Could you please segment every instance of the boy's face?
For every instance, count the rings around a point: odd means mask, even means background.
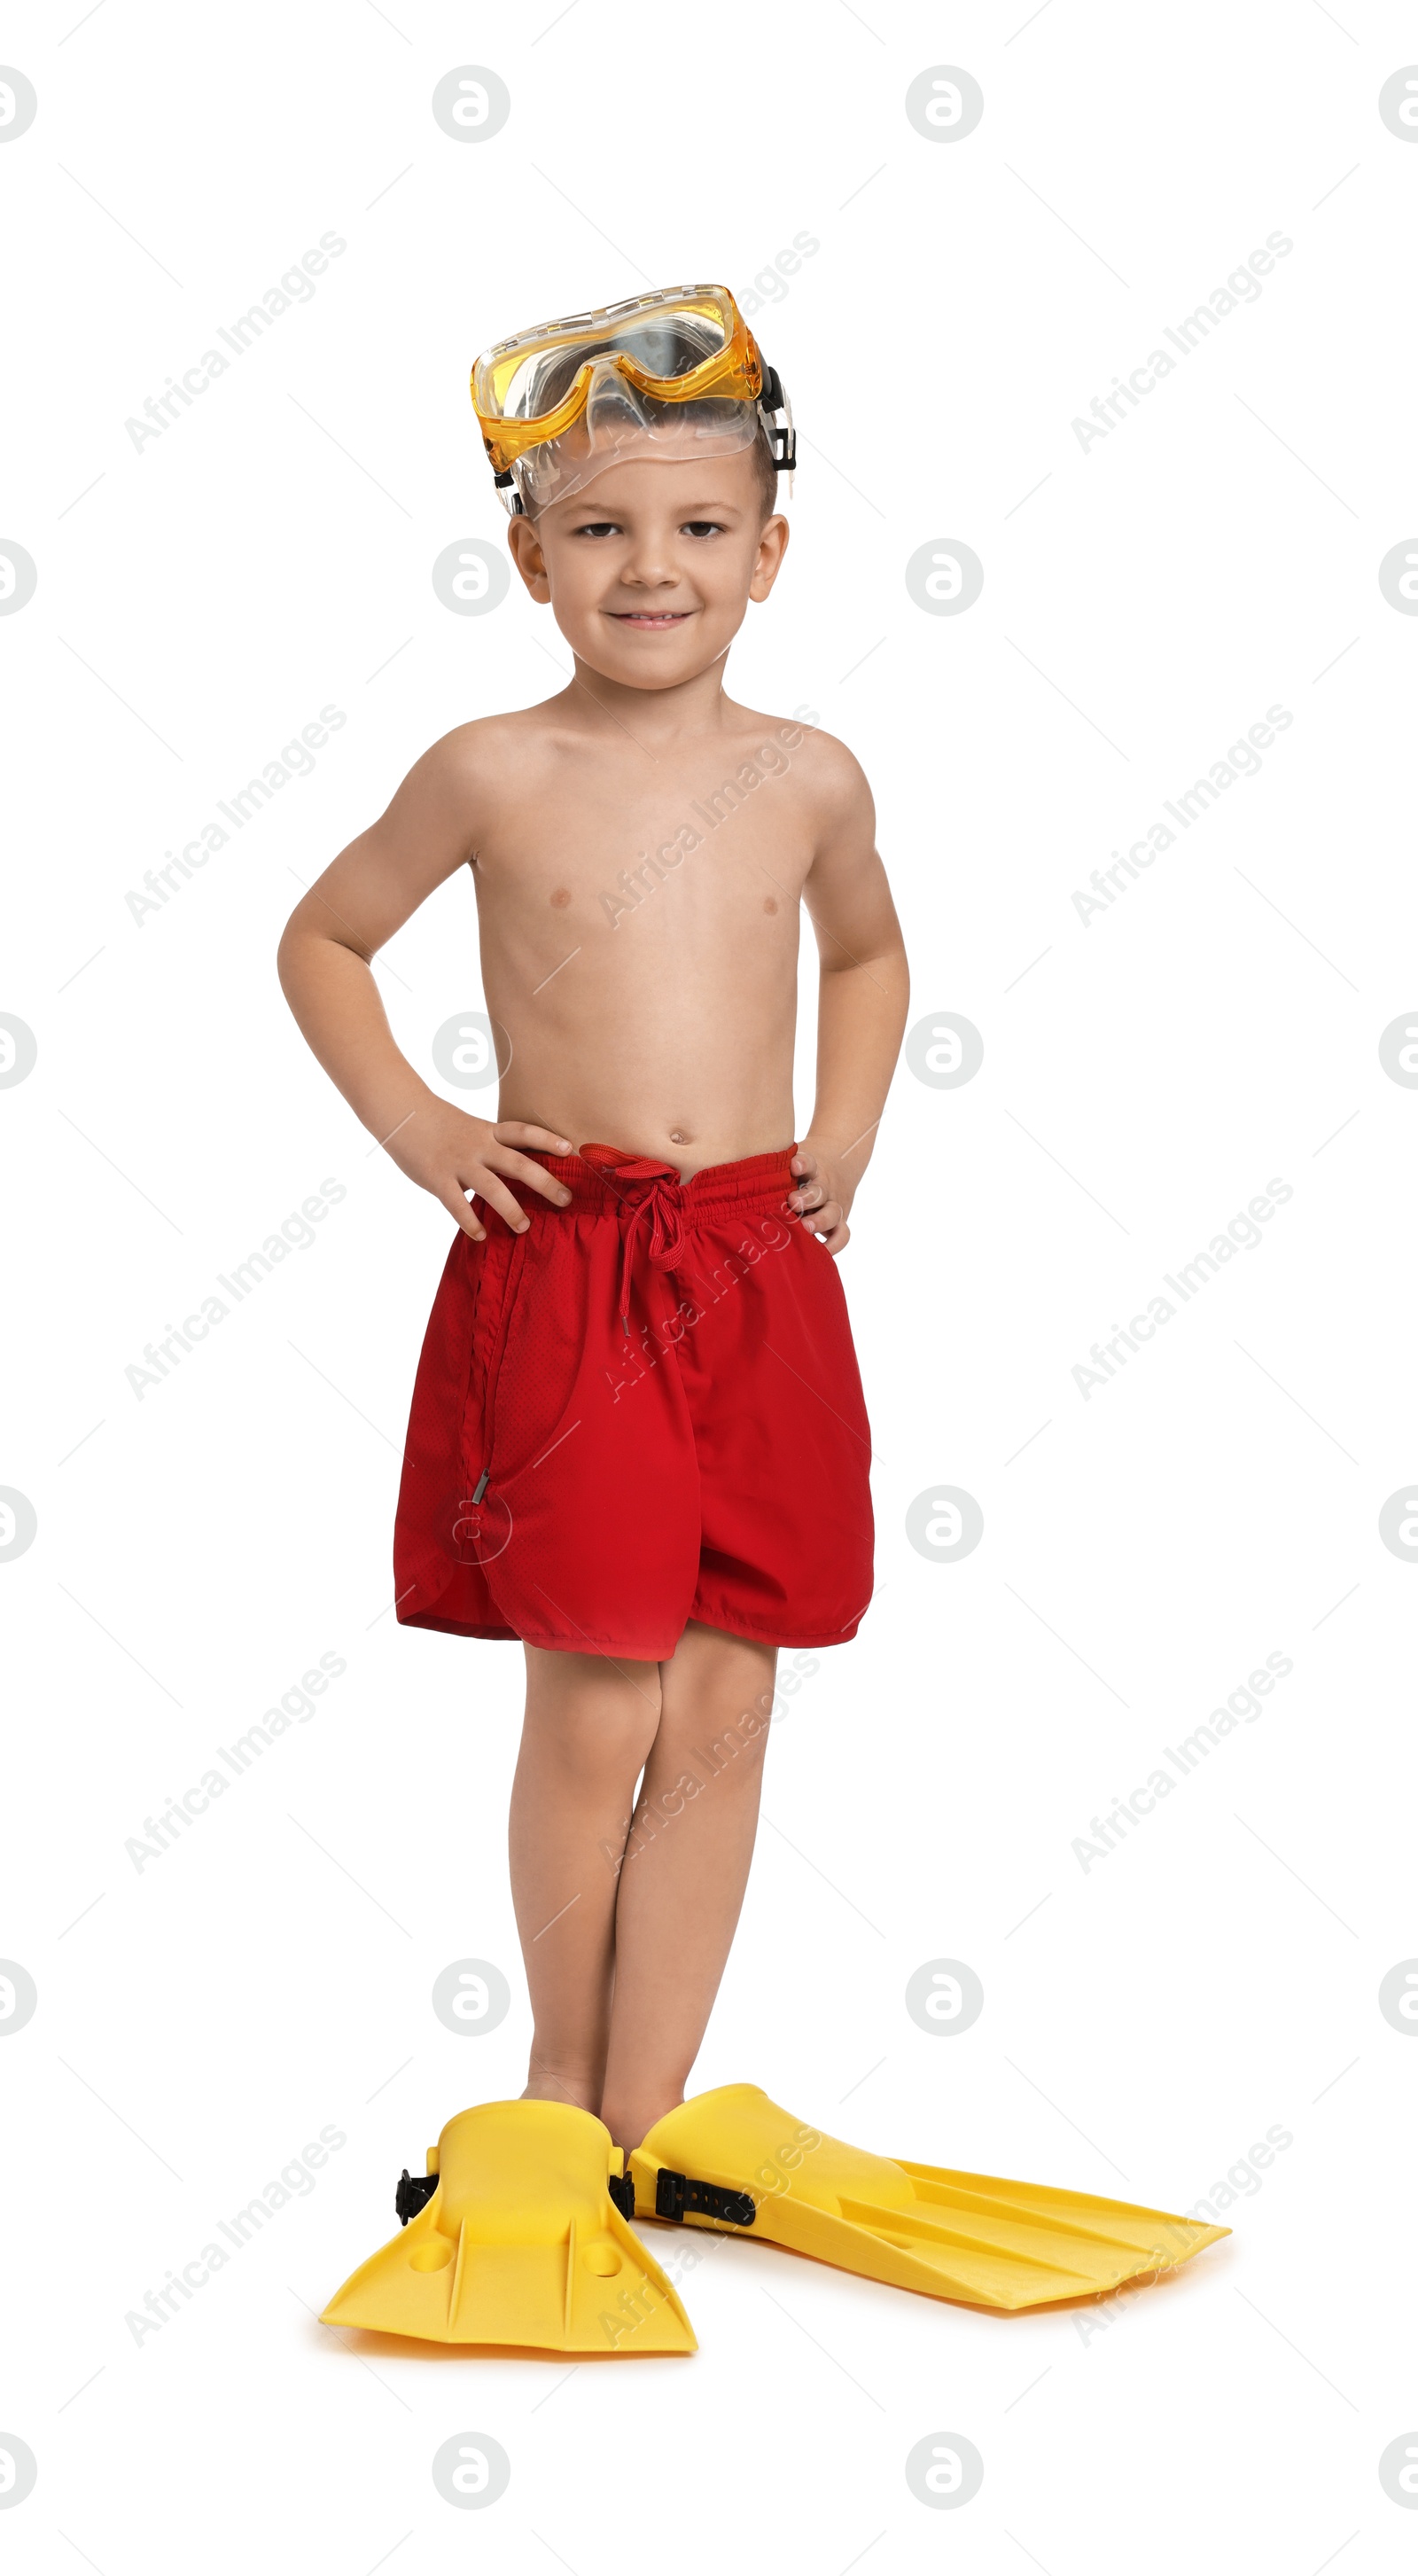
[[[696,462],[632,457],[604,470],[581,493],[511,523],[508,543],[533,599],[552,604],[558,627],[581,660],[606,678],[629,687],[656,691],[685,683],[723,656],[741,624],[749,601],[766,599],[787,548],[788,524],[776,514],[762,521],[760,487],[751,450]]]

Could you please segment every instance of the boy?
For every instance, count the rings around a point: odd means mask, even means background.
[[[696,453],[692,405],[611,437],[589,404],[571,491],[513,516],[508,541],[531,598],[550,607],[574,658],[574,679],[543,705],[462,725],[419,760],[383,817],[338,857],[295,911],[279,952],[283,987],[310,1045],[373,1136],[460,1224],[414,1403],[397,1585],[402,1620],[525,1639],[528,1708],[510,1815],[512,1882],[536,2025],[526,2091],[596,2111],[627,2150],[683,2095],[735,1928],[753,1844],[765,1726],[624,1870],[607,1866],[603,1846],[623,1852],[638,1777],[653,1807],[725,1729],[772,1702],[776,1648],[826,1645],[853,1633],[871,1591],[867,1429],[839,1284],[831,1271],[872,1146],[905,1021],[907,970],[861,769],[842,744],[740,707],[724,691],[725,656],[751,602],[767,600],[788,547],[768,429],[756,403],[737,402],[748,437],[726,452]],[[437,885],[466,863],[474,876],[487,1009],[510,1049],[493,1124],[432,1093],[394,1047],[367,961]],[[822,958],[817,1105],[795,1154],[792,1088],[799,903],[807,904]],[[455,1403],[471,1367],[495,1375],[498,1454],[478,1502],[457,1458],[461,1422],[425,1423],[433,1402]],[[614,1150],[586,1166],[572,1149],[604,1138]]]
[[[550,607],[575,662],[571,682],[542,705],[458,727],[420,759],[381,818],[338,857],[292,915],[279,956],[284,989],[310,1045],[373,1136],[458,1223],[415,1384],[396,1535],[396,1593],[401,1621],[524,1643],[528,1697],[509,1822],[512,1887],[535,2022],[525,2095],[449,2123],[435,2180],[402,2185],[398,2213],[414,2224],[352,2277],[326,2317],[460,2343],[692,2350],[684,2310],[625,2222],[633,2212],[743,2227],[937,2294],[1018,2305],[1092,2286],[1100,2203],[1062,2269],[959,2255],[978,2216],[945,2231],[902,2168],[827,2141],[742,2085],[682,2103],[737,1921],[752,1850],[777,1652],[851,1637],[872,1590],[867,1421],[837,1272],[906,1020],[907,970],[861,769],[838,741],[745,709],[724,692],[724,660],[750,603],[768,599],[788,547],[775,478],[792,464],[792,415],[725,289],[689,287],[520,335],[478,362],[473,398],[511,519],[509,546],[531,598]],[[485,1001],[498,1037],[499,1119],[479,1120],[433,1094],[393,1045],[368,962],[434,888],[466,863],[476,885]],[[794,1149],[792,1076],[799,905],[811,916],[820,956],[817,1098],[807,1133]],[[856,2223],[887,2202],[885,2237]]]

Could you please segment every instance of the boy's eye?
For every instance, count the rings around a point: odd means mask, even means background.
[[[684,532],[695,538],[704,538],[723,533],[722,523],[702,519],[684,523]]]
[[[596,538],[604,537],[620,533],[618,523],[609,521],[583,523],[575,532],[580,535]]]

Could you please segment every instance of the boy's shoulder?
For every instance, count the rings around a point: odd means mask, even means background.
[[[761,743],[766,754],[775,745],[784,752],[802,784],[814,794],[832,798],[865,790],[867,782],[860,764],[845,742],[821,728],[813,711],[800,707],[790,718],[747,709],[740,709],[746,739]]]
[[[819,727],[813,716],[802,710],[778,728],[774,737],[783,747],[799,796],[810,813],[820,844],[835,843],[840,837],[854,845],[864,833],[869,842],[875,830],[875,808],[868,780],[856,756],[842,740]]]
[[[443,777],[485,778],[524,760],[533,748],[551,739],[555,729],[546,719],[548,710],[540,706],[467,720],[433,742],[422,755],[418,767]]]

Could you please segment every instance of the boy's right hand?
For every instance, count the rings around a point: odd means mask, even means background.
[[[518,1232],[525,1231],[531,1220],[500,1175],[517,1179],[559,1207],[569,1203],[572,1193],[522,1149],[532,1148],[565,1156],[574,1150],[568,1140],[521,1120],[496,1123],[473,1117],[432,1094],[385,1141],[385,1148],[401,1170],[440,1201],[473,1240],[485,1239],[486,1229],[471,1206],[466,1193],[475,1191]]]

